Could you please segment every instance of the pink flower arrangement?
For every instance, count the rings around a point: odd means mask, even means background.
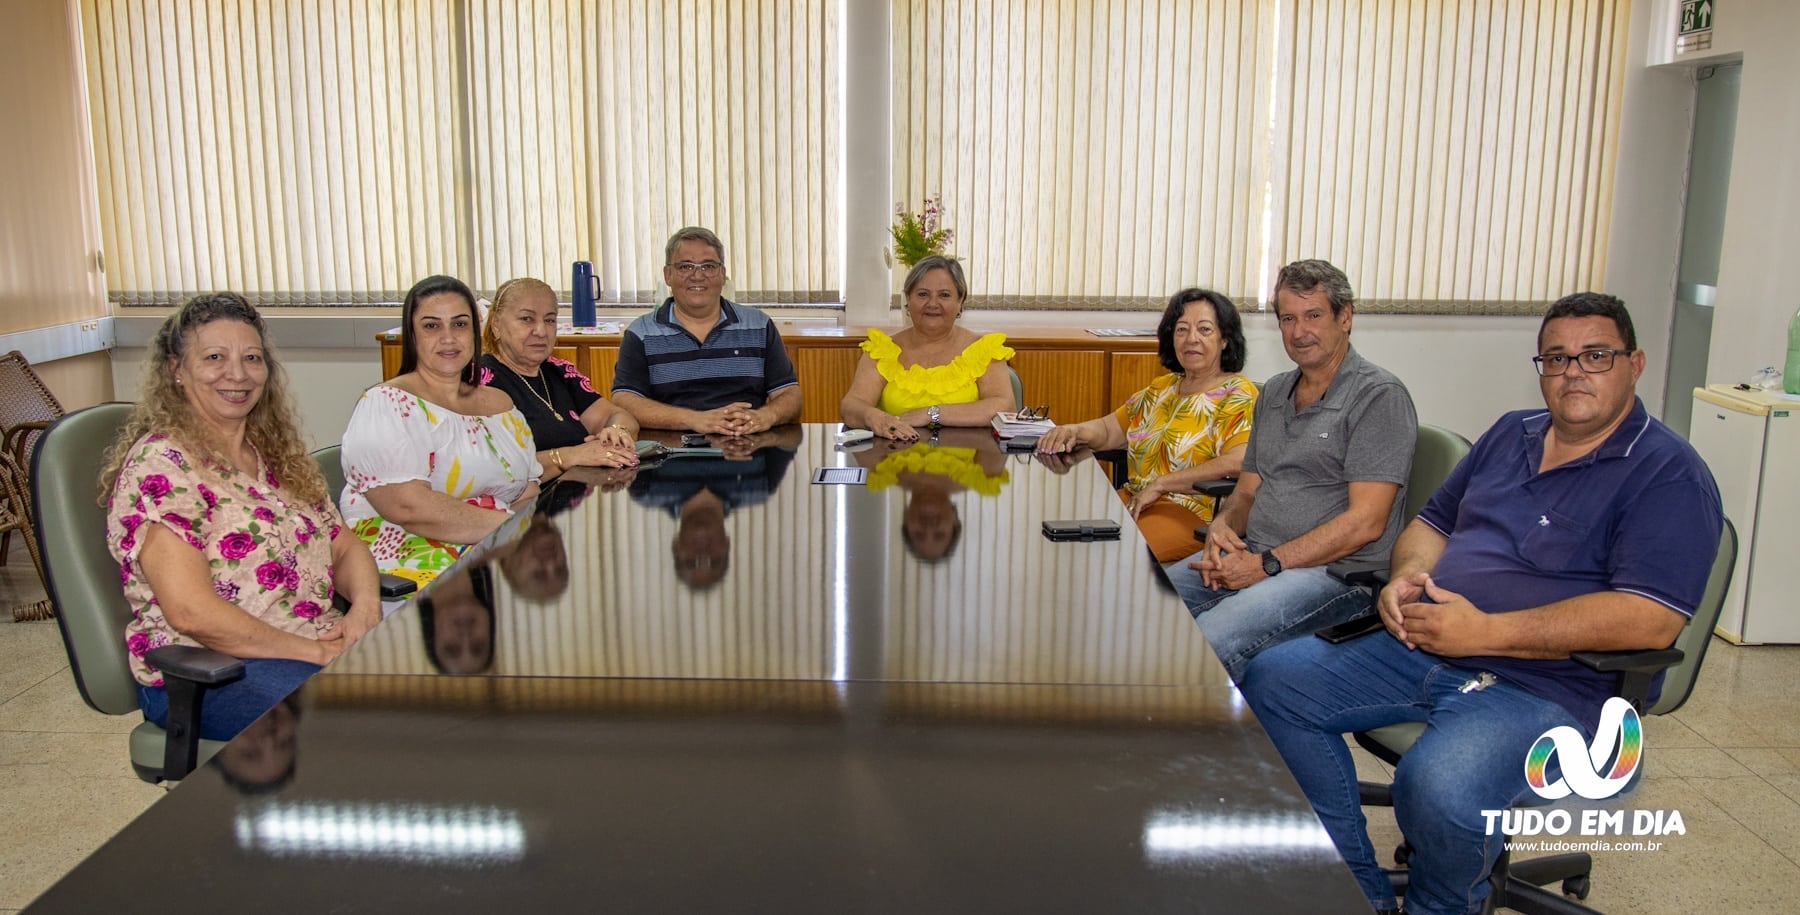
[[[908,212],[904,203],[895,203],[896,223],[890,227],[890,234],[894,242],[894,255],[904,266],[911,267],[928,256],[942,255],[954,239],[953,230],[941,227],[940,223],[945,212],[941,205],[940,195],[933,193],[925,197],[921,211],[917,214]]]

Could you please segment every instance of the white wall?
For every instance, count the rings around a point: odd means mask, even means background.
[[[354,407],[363,390],[381,380],[379,350],[372,346],[365,348],[284,348],[280,354],[299,408],[304,429],[314,449],[339,442]],[[115,399],[136,401],[146,350],[140,347],[115,349],[112,354]]]
[[[1739,382],[1764,365],[1781,366],[1785,357],[1788,322],[1800,305],[1800,287],[1790,269],[1800,251],[1800,109],[1800,55],[1794,54],[1794,41],[1800,37],[1800,4],[1787,0],[1734,0],[1718,7],[1713,48],[1704,55],[1684,55],[1677,63],[1689,65],[1725,55],[1742,55],[1743,70],[1718,287],[1709,358],[1709,379]]]

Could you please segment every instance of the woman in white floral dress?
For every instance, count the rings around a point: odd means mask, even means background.
[[[305,450],[282,372],[266,341],[264,320],[240,295],[218,293],[195,297],[167,319],[154,339],[138,404],[108,454],[103,475],[108,512],[107,537],[133,617],[123,634],[146,720],[167,726],[168,700],[161,673],[145,658],[154,649],[172,645],[201,646],[245,660],[246,675],[234,683],[209,689],[202,707],[201,737],[231,739],[380,620],[378,573],[363,542],[346,534],[317,467]],[[332,607],[339,593],[350,599],[347,614]]]
[[[495,531],[514,509],[536,498],[540,471],[530,427],[504,391],[479,385],[480,325],[471,290],[456,278],[434,275],[418,282],[405,297],[402,319],[402,361],[399,376],[365,390],[344,433],[341,455],[347,486],[341,498],[344,518],[369,546],[380,569],[426,579],[448,567],[471,545]]]

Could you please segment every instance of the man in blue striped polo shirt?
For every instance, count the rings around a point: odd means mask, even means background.
[[[623,337],[611,389],[614,402],[631,413],[643,427],[687,430],[736,436],[753,434],[797,420],[803,402],[795,371],[772,319],[758,309],[726,300],[721,295],[726,278],[724,245],[712,231],[699,227],[684,227],[673,234],[666,245],[664,277],[673,294],[660,307],[634,320]]]

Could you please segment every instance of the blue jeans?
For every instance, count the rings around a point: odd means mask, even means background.
[[[1249,659],[1271,646],[1362,615],[1373,610],[1373,595],[1364,588],[1349,585],[1331,577],[1323,567],[1289,569],[1240,591],[1215,591],[1202,584],[1200,573],[1187,564],[1200,558],[1198,554],[1163,567],[1219,659],[1234,680],[1241,681]]]
[[[1504,810],[1530,794],[1523,772],[1527,753],[1540,734],[1557,725],[1572,725],[1592,739],[1587,729],[1565,708],[1504,681],[1464,693],[1460,689],[1480,671],[1422,651],[1412,650],[1382,631],[1337,646],[1318,639],[1301,639],[1269,650],[1249,664],[1240,689],[1304,791],[1370,902],[1378,909],[1395,905],[1392,885],[1377,862],[1360,805],[1354,763],[1341,734],[1407,721],[1425,722],[1428,728],[1397,765],[1392,791],[1398,825],[1413,847],[1406,904],[1407,913],[1460,913],[1479,910],[1489,890],[1486,879],[1505,841],[1505,835],[1488,835],[1483,810]]]
[[[246,659],[244,678],[230,684],[205,690],[201,703],[200,737],[210,740],[228,741],[296,689],[322,667],[305,661],[281,659]],[[164,687],[149,687],[139,684],[140,705],[146,720],[166,729],[168,725],[168,696]]]

